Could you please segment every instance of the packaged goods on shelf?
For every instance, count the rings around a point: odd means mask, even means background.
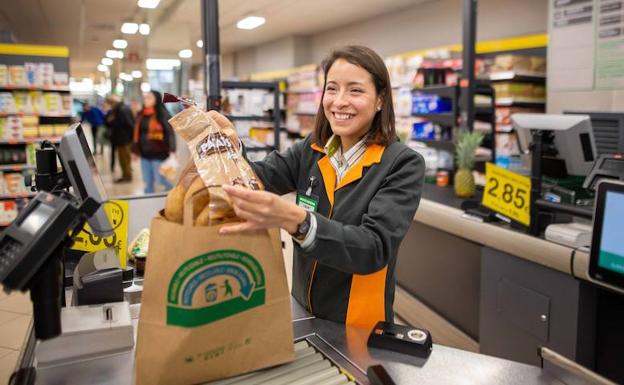
[[[0,203],[0,224],[4,225],[10,223],[16,218],[18,213],[17,204],[15,200],[2,200]]]
[[[398,117],[406,117],[411,115],[412,109],[412,92],[410,87],[402,87],[397,89],[393,89],[393,99],[395,103],[395,115]]]
[[[22,135],[24,139],[32,139],[38,137],[38,118],[35,116],[23,116],[22,119]]]
[[[44,92],[43,95],[45,102],[45,106],[44,110],[39,113],[46,114],[56,114],[61,113],[63,104],[62,103],[61,94],[56,92]]]
[[[54,71],[54,67],[52,63],[39,63],[39,75],[41,83],[41,86],[46,87],[52,86],[53,84]]]
[[[67,115],[71,114],[73,105],[73,97],[69,94],[62,94],[61,98],[62,102],[62,106],[60,112],[61,113]]]
[[[416,140],[434,140],[438,138],[440,134],[436,135],[436,126],[433,122],[422,121],[413,123],[412,138]]]
[[[3,64],[0,64],[0,87],[7,86],[9,81],[8,66]]]
[[[493,88],[495,89],[497,98],[515,98],[540,99],[545,99],[545,87],[542,85],[527,83],[505,82],[492,83]]]
[[[510,107],[497,107],[495,111],[496,115],[496,120],[497,126],[509,126],[512,124],[511,119],[511,115],[515,113],[544,113],[543,109],[535,108]],[[508,131],[507,129],[503,131]]]
[[[30,93],[26,92],[14,92],[13,95],[15,106],[16,112],[21,113],[33,113],[34,111],[32,99]]]
[[[63,86],[67,86],[69,83],[69,74],[66,72],[54,72],[53,77],[53,84],[60,87]]]
[[[27,81],[25,73],[24,65],[10,65],[9,68],[9,84],[13,86],[23,87],[27,85]]]
[[[20,194],[28,192],[27,188],[24,182],[24,175],[18,172],[14,172],[10,173],[4,173],[4,179],[6,194]]]
[[[0,148],[0,164],[5,165],[9,165],[26,164],[27,160],[27,155],[23,147],[15,147],[8,145],[2,145]]]
[[[39,146],[38,144],[31,143],[26,145],[25,149],[26,159],[26,163],[30,165],[35,165],[36,163],[36,149],[40,147]],[[30,171],[30,173],[34,174],[33,170]]]
[[[430,114],[450,112],[452,111],[452,104],[450,100],[436,95],[427,94],[419,92],[414,92],[412,100],[412,114]]]
[[[39,63],[33,63],[25,62],[24,67],[26,79],[26,84],[32,86],[40,86],[41,82],[39,70]]]
[[[272,105],[273,101],[273,95],[268,93],[266,90],[255,90],[233,89],[231,90],[226,90],[225,94],[225,98],[227,98],[231,110],[229,113],[234,116],[239,115],[264,116],[268,102]]]
[[[11,115],[0,119],[0,139],[6,141],[15,141],[23,139],[22,132],[23,134],[22,118],[18,116]]]
[[[522,71],[540,73],[544,73],[546,70],[546,61],[545,57],[506,54],[502,55],[497,55],[494,59],[490,72],[503,71]]]
[[[43,92],[39,91],[30,91],[29,93],[32,103],[33,111],[31,112],[36,113],[40,113],[45,110],[45,100],[43,96]]]
[[[16,105],[15,100],[12,93],[10,92],[0,92],[0,112],[5,113],[13,113],[17,112],[16,109]]]
[[[69,125],[67,124],[55,124],[53,130],[53,135],[57,137],[59,137],[63,135],[69,128]]]
[[[269,146],[273,146],[275,141],[274,140],[273,129],[266,127],[251,127],[249,130],[249,137],[259,142]]]
[[[323,84],[323,73],[318,65],[313,64],[301,67],[289,74],[287,78],[289,92],[305,92],[313,90],[317,90],[321,88]]]
[[[51,137],[55,135],[55,126],[51,124],[43,124],[39,126],[39,135],[42,137]]]
[[[316,114],[322,96],[322,92],[318,91],[319,92],[306,93],[302,93],[298,95],[298,103],[296,113],[305,114]]]

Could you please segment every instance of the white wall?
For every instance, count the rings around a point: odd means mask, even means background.
[[[462,0],[433,0],[405,9],[348,25],[343,26],[307,37],[286,38],[234,53],[236,60],[236,68],[235,75],[242,76],[257,72],[287,69],[295,66],[312,63],[319,63],[332,48],[347,44],[363,44],[375,49],[382,57],[413,50],[432,48],[453,44],[461,44],[462,36]],[[477,40],[486,40],[532,34],[544,33],[547,29],[548,2],[544,0],[480,0],[478,7],[478,23]]]

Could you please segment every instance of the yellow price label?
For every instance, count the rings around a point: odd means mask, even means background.
[[[121,268],[126,268],[126,254],[128,238],[128,202],[121,200],[109,200],[104,205],[105,211],[113,228],[114,234],[108,237],[101,237],[93,234],[89,225],[86,223],[83,229],[74,239],[73,250],[92,252],[112,247],[117,251]]]
[[[499,213],[527,226],[530,226],[530,201],[531,181],[529,177],[517,174],[506,169],[497,166],[491,163],[486,163],[486,183],[482,200],[483,205]]]

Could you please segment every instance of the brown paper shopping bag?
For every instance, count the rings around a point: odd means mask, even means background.
[[[194,384],[231,376],[294,360],[290,296],[287,285],[278,229],[258,231],[221,237],[218,233],[219,226],[193,226],[189,208],[185,207],[184,224],[169,222],[161,215],[152,220],[151,232],[139,323],[136,356],[136,385]]]

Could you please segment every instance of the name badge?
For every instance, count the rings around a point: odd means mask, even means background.
[[[312,194],[309,195],[298,193],[296,197],[296,204],[301,207],[309,211],[316,212],[318,207],[319,200],[317,196]]]

